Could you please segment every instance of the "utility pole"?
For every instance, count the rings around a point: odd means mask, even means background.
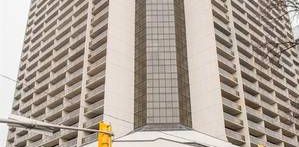
[[[1,119],[0,117],[0,123],[4,123],[10,126],[25,128],[41,132],[41,133],[52,134],[54,130],[59,130],[63,129],[68,130],[81,131],[94,133],[98,133],[98,147],[112,147],[111,144],[112,139],[111,139],[113,135],[110,124],[105,123],[103,122],[99,122],[99,130],[82,128],[78,127],[74,127],[61,125],[52,124],[39,121],[16,115],[11,114],[11,116],[7,119]]]

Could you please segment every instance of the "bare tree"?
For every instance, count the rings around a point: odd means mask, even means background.
[[[291,23],[298,22],[299,20],[299,0],[272,0],[268,1],[267,6],[261,13],[266,14],[266,10],[268,12],[275,11],[280,12],[278,16],[277,14],[275,17],[267,15],[268,16],[261,16],[261,18],[266,17],[270,18],[273,22],[276,21],[282,21],[284,17],[286,18],[290,18]],[[299,45],[299,42],[296,42],[293,38],[291,39],[286,39],[282,38],[278,39],[279,41],[272,39],[271,40],[271,36],[268,36],[264,42],[260,44],[259,45],[260,48],[263,48],[267,50],[267,55],[264,56],[264,58],[269,60],[273,62],[279,62],[281,54]]]
[[[299,1],[297,0],[270,0],[269,4],[267,8],[268,9],[276,9],[283,12],[280,17],[291,14],[293,17],[297,19],[298,18],[299,10]],[[279,19],[279,17],[277,18],[275,19]]]

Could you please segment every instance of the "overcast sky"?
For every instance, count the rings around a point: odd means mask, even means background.
[[[4,74],[16,79],[20,57],[23,41],[27,19],[27,15],[29,10],[30,0],[0,0],[0,73]],[[16,84],[0,77],[0,118],[7,118],[9,113],[11,109],[13,96],[15,85]],[[0,147],[5,146],[6,135],[7,133],[7,128],[5,124],[0,124]]]

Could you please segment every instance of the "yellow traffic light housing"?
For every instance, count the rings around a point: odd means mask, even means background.
[[[266,147],[264,145],[258,144],[258,147]]]
[[[103,122],[100,122],[99,125],[99,130],[100,132],[98,134],[98,147],[112,147],[112,129],[111,125]]]

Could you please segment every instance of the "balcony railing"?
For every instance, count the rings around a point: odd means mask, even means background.
[[[250,136],[250,138],[251,142],[255,143],[256,145],[260,144],[258,145],[265,145],[266,143],[266,141],[260,138],[254,137],[255,136]]]
[[[86,95],[86,99],[90,98],[98,94],[99,93],[103,92],[104,90],[104,85],[98,87],[97,88],[92,90],[93,91],[89,91]]]
[[[60,105],[50,110],[49,111],[47,114],[47,116],[50,116],[58,112],[63,109],[63,104]]]
[[[94,134],[91,134],[83,138],[83,141],[82,139],[83,144],[85,144],[96,141],[97,137],[97,133],[92,133]]]
[[[254,128],[256,130],[258,130],[264,132],[264,127],[260,124],[250,121],[248,121],[248,123],[249,127]]]
[[[79,113],[80,109],[76,109],[78,110],[75,110],[65,115],[67,116],[63,117],[63,121],[70,120],[68,119],[73,118],[79,116]]]
[[[63,143],[61,147],[72,147],[76,146],[77,142],[77,138],[75,138],[73,139]]]
[[[30,143],[30,146],[39,146],[41,144],[43,144],[41,143],[45,140],[41,139],[32,143]]]
[[[229,121],[242,126],[243,125],[243,121],[234,116],[230,115],[231,114],[224,113],[224,117],[227,121],[228,119]]]
[[[102,119],[103,121],[103,115],[100,115],[87,121],[84,125],[84,127],[88,128],[89,127],[100,122]]]
[[[233,138],[240,141],[244,142],[245,141],[245,137],[241,134],[238,132],[233,131],[229,129],[225,129],[225,131],[228,137]]]
[[[259,118],[262,118],[262,113],[259,111],[249,107],[246,107],[246,111],[250,114],[255,116]]]
[[[74,72],[69,75],[68,80],[71,80],[76,77],[82,74],[83,72],[82,68]]]
[[[296,140],[296,136],[295,138],[291,138],[283,135],[282,138],[284,141],[285,142],[289,143],[296,146],[297,144],[298,146],[298,142]]]
[[[87,113],[96,109],[97,108],[102,107],[104,104],[104,100],[101,100],[93,104],[88,106],[86,109],[86,111]]]
[[[105,71],[103,71],[98,74],[92,77],[87,80],[87,84],[91,83],[92,82],[97,81],[99,79],[103,78],[105,75]]]
[[[278,132],[276,132],[267,128],[265,128],[265,131],[267,135],[274,137],[281,140],[282,139],[282,135]]]
[[[236,96],[239,96],[239,94],[237,90],[233,88],[222,83],[221,82],[221,87],[223,90],[228,92]]]
[[[80,101],[81,95],[81,94],[78,95],[72,98],[67,100],[65,104],[65,107],[68,107]]]

